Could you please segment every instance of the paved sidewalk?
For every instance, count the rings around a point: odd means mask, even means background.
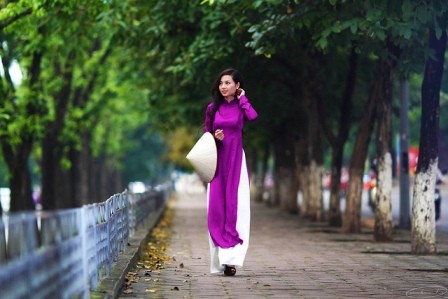
[[[178,194],[174,203],[175,213],[170,247],[166,253],[172,258],[159,273],[154,273],[132,285],[133,294],[121,294],[119,298],[216,298],[306,298],[448,298],[448,234],[437,235],[439,256],[416,256],[410,255],[409,231],[397,231],[394,242],[388,243],[377,243],[372,240],[372,231],[367,229],[361,234],[342,234],[336,229],[328,227],[326,223],[313,223],[261,203],[252,203],[251,240],[244,268],[238,270],[235,277],[228,277],[218,274],[209,274],[209,253],[206,220],[206,209],[205,194]]]

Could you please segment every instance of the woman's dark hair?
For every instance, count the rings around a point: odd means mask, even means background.
[[[226,75],[230,75],[235,83],[236,84],[240,83],[240,88],[244,88],[244,82],[243,78],[241,74],[238,70],[230,68],[224,70],[218,75],[213,84],[211,90],[213,104],[213,108],[209,111],[210,113],[209,117],[210,121],[209,125],[208,123],[209,128],[212,128],[216,111],[218,110],[220,105],[224,99],[219,89],[220,82],[222,77]],[[237,97],[236,93],[234,97]]]

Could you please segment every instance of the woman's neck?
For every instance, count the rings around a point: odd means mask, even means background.
[[[234,96],[230,96],[228,97],[224,97],[225,101],[227,101],[229,103],[234,100]]]

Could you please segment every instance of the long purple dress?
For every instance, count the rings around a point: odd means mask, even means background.
[[[239,210],[238,204],[240,201],[239,197],[242,181],[247,186],[244,186],[248,191],[248,186],[247,171],[243,149],[242,132],[245,121],[250,121],[255,120],[258,116],[257,112],[253,109],[246,96],[242,95],[239,100],[234,100],[230,102],[223,101],[215,115],[213,126],[210,125],[210,111],[213,107],[212,103],[208,105],[206,114],[205,129],[213,134],[216,129],[222,129],[225,137],[222,141],[216,139],[218,152],[218,160],[216,173],[213,179],[210,183],[208,193],[208,225],[210,236],[212,242],[211,246],[221,249],[230,249],[239,244],[243,244],[246,240],[240,236],[237,225]],[[220,265],[229,264],[221,259],[218,263]],[[247,199],[247,206],[248,208],[249,193],[245,192]],[[212,256],[212,264],[218,261],[214,262]]]

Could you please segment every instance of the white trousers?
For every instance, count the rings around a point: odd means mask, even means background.
[[[240,237],[243,241],[243,244],[237,244],[236,246],[229,248],[221,248],[215,246],[209,233],[210,256],[211,260],[210,267],[210,273],[216,273],[224,271],[224,265],[233,265],[242,267],[244,262],[249,243],[250,225],[250,195],[249,180],[245,155],[243,150],[242,166],[238,191],[237,218],[236,229]],[[209,198],[210,184],[208,184],[207,191],[207,206],[208,208]]]

